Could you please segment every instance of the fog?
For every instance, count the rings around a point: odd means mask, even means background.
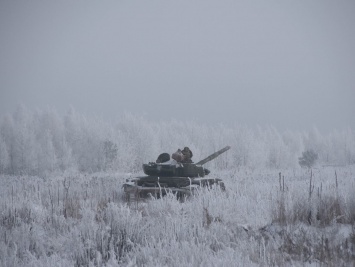
[[[80,112],[114,119],[125,111],[143,115],[153,120],[194,120],[209,124],[225,123],[241,124],[253,127],[257,125],[272,125],[281,130],[304,130],[316,126],[322,131],[329,131],[335,128],[355,128],[355,52],[355,2],[348,1],[171,1],[0,1],[0,114],[14,111],[19,103],[31,108],[53,107],[63,113],[73,107]]]

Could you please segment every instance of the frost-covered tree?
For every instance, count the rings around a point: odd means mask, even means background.
[[[319,130],[315,127],[313,127],[309,132],[305,133],[304,134],[303,138],[304,146],[306,150],[310,150],[317,151],[318,158],[323,162],[325,162],[327,158],[327,154],[326,140],[325,135],[322,135]]]
[[[116,144],[109,140],[105,140],[103,143],[104,157],[104,170],[106,170],[110,168],[112,168],[112,164],[113,164],[117,157],[118,148]]]
[[[318,154],[316,153],[312,150],[307,150],[303,152],[302,153],[302,157],[299,158],[299,163],[301,167],[304,167],[311,168],[315,163],[318,158]]]
[[[13,170],[12,169],[12,174],[35,174],[37,169],[36,166],[36,150],[37,146],[35,140],[35,136],[32,113],[23,106],[19,106],[15,113],[13,117],[14,123],[12,137],[12,145],[11,158]]]
[[[270,168],[285,168],[287,164],[286,160],[288,152],[281,135],[274,127],[267,127],[265,131],[265,138],[266,138],[265,142],[267,146],[268,153],[267,160],[267,166]]]
[[[301,153],[304,149],[303,146],[302,137],[300,133],[289,131],[287,131],[282,134],[283,141],[287,149],[287,153],[284,159],[286,167],[290,167],[294,168],[298,166],[297,161],[298,158]]]
[[[353,130],[335,131],[326,135],[319,132],[316,128],[304,133],[287,131],[283,133],[272,127],[260,127],[254,129],[237,125],[205,125],[191,121],[180,121],[174,120],[161,122],[149,121],[147,118],[126,113],[121,115],[115,123],[108,123],[103,119],[86,117],[71,109],[63,118],[53,109],[32,111],[20,106],[14,113],[0,117],[0,172],[14,175],[25,174],[41,174],[54,171],[78,170],[82,172],[95,172],[107,170],[113,170],[123,172],[140,172],[142,163],[154,160],[161,153],[166,152],[170,154],[187,145],[194,153],[193,160],[196,162],[227,145],[232,146],[231,150],[205,165],[209,168],[225,169],[238,167],[255,168],[271,168],[276,169],[296,167],[298,158],[302,151],[312,150],[317,151],[320,163],[327,164],[342,165],[355,163],[355,134]],[[303,155],[306,161],[308,165],[307,155]]]
[[[37,159],[38,157],[38,173],[42,173],[51,172],[55,171],[57,168],[57,157],[55,151],[55,149],[53,145],[52,136],[49,129],[45,129],[47,130],[44,130],[40,140],[40,149],[36,152],[38,152]]]
[[[2,152],[4,157],[4,162],[6,157],[7,158],[8,158],[7,168],[3,168],[1,172],[9,173],[13,173],[14,169],[13,164],[13,146],[14,148],[13,141],[14,125],[12,117],[10,114],[6,114],[2,119],[0,127],[0,132],[4,145],[3,149],[7,152]]]
[[[254,137],[252,132],[249,132],[249,130],[243,127],[238,129],[237,129],[234,134],[234,138],[233,143],[238,144],[236,148],[232,151],[233,159],[234,163],[236,167],[246,166],[250,163],[251,149]]]
[[[5,142],[0,133],[0,174],[3,173],[5,173],[6,169],[9,167],[10,159],[7,147]]]

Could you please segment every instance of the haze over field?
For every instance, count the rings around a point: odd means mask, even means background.
[[[322,132],[334,129],[355,128],[355,87],[355,29],[355,3],[351,1],[267,1],[157,1],[0,1],[0,114],[14,111],[19,102],[30,108],[54,107],[64,113],[72,106],[81,113],[96,114],[113,119],[124,111],[147,115],[147,117],[164,120],[174,118],[182,121],[191,118],[207,123],[227,122],[238,123],[253,127],[257,125],[273,125],[279,129],[304,130],[316,125]]]
[[[355,22],[355,0],[270,1],[198,0],[102,1],[82,0],[72,1],[0,0],[0,266],[18,267],[81,266],[320,266],[355,266]],[[187,173],[193,164],[149,165],[174,171],[174,177],[164,177],[163,173],[143,179],[142,163],[154,162],[163,151],[170,154],[187,145],[193,152],[192,161],[196,162],[228,145],[231,149],[203,165],[211,172]],[[143,200],[144,192],[151,192],[148,198]]]

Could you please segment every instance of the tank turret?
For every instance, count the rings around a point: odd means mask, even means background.
[[[202,165],[216,158],[223,153],[230,149],[230,146],[226,146],[226,147],[214,153],[202,160],[196,163],[178,163],[174,164],[168,163],[157,163],[151,162],[147,164],[143,164],[143,170],[145,174],[150,175],[165,177],[175,177],[173,176],[182,177],[191,177],[189,178],[198,177],[203,177],[209,173],[209,171],[203,168]]]

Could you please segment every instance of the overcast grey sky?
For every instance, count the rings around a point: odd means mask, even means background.
[[[63,114],[71,105],[79,112],[113,118],[125,111],[141,114],[160,120],[175,118],[179,120],[190,118],[208,123],[229,122],[247,125],[272,125],[280,129],[303,130],[316,126],[322,131],[348,127],[355,128],[355,1],[334,1],[320,0],[288,1],[185,0],[173,1],[166,0],[138,1],[32,1],[0,0],[0,114],[14,111],[19,102],[30,108],[54,107]]]

